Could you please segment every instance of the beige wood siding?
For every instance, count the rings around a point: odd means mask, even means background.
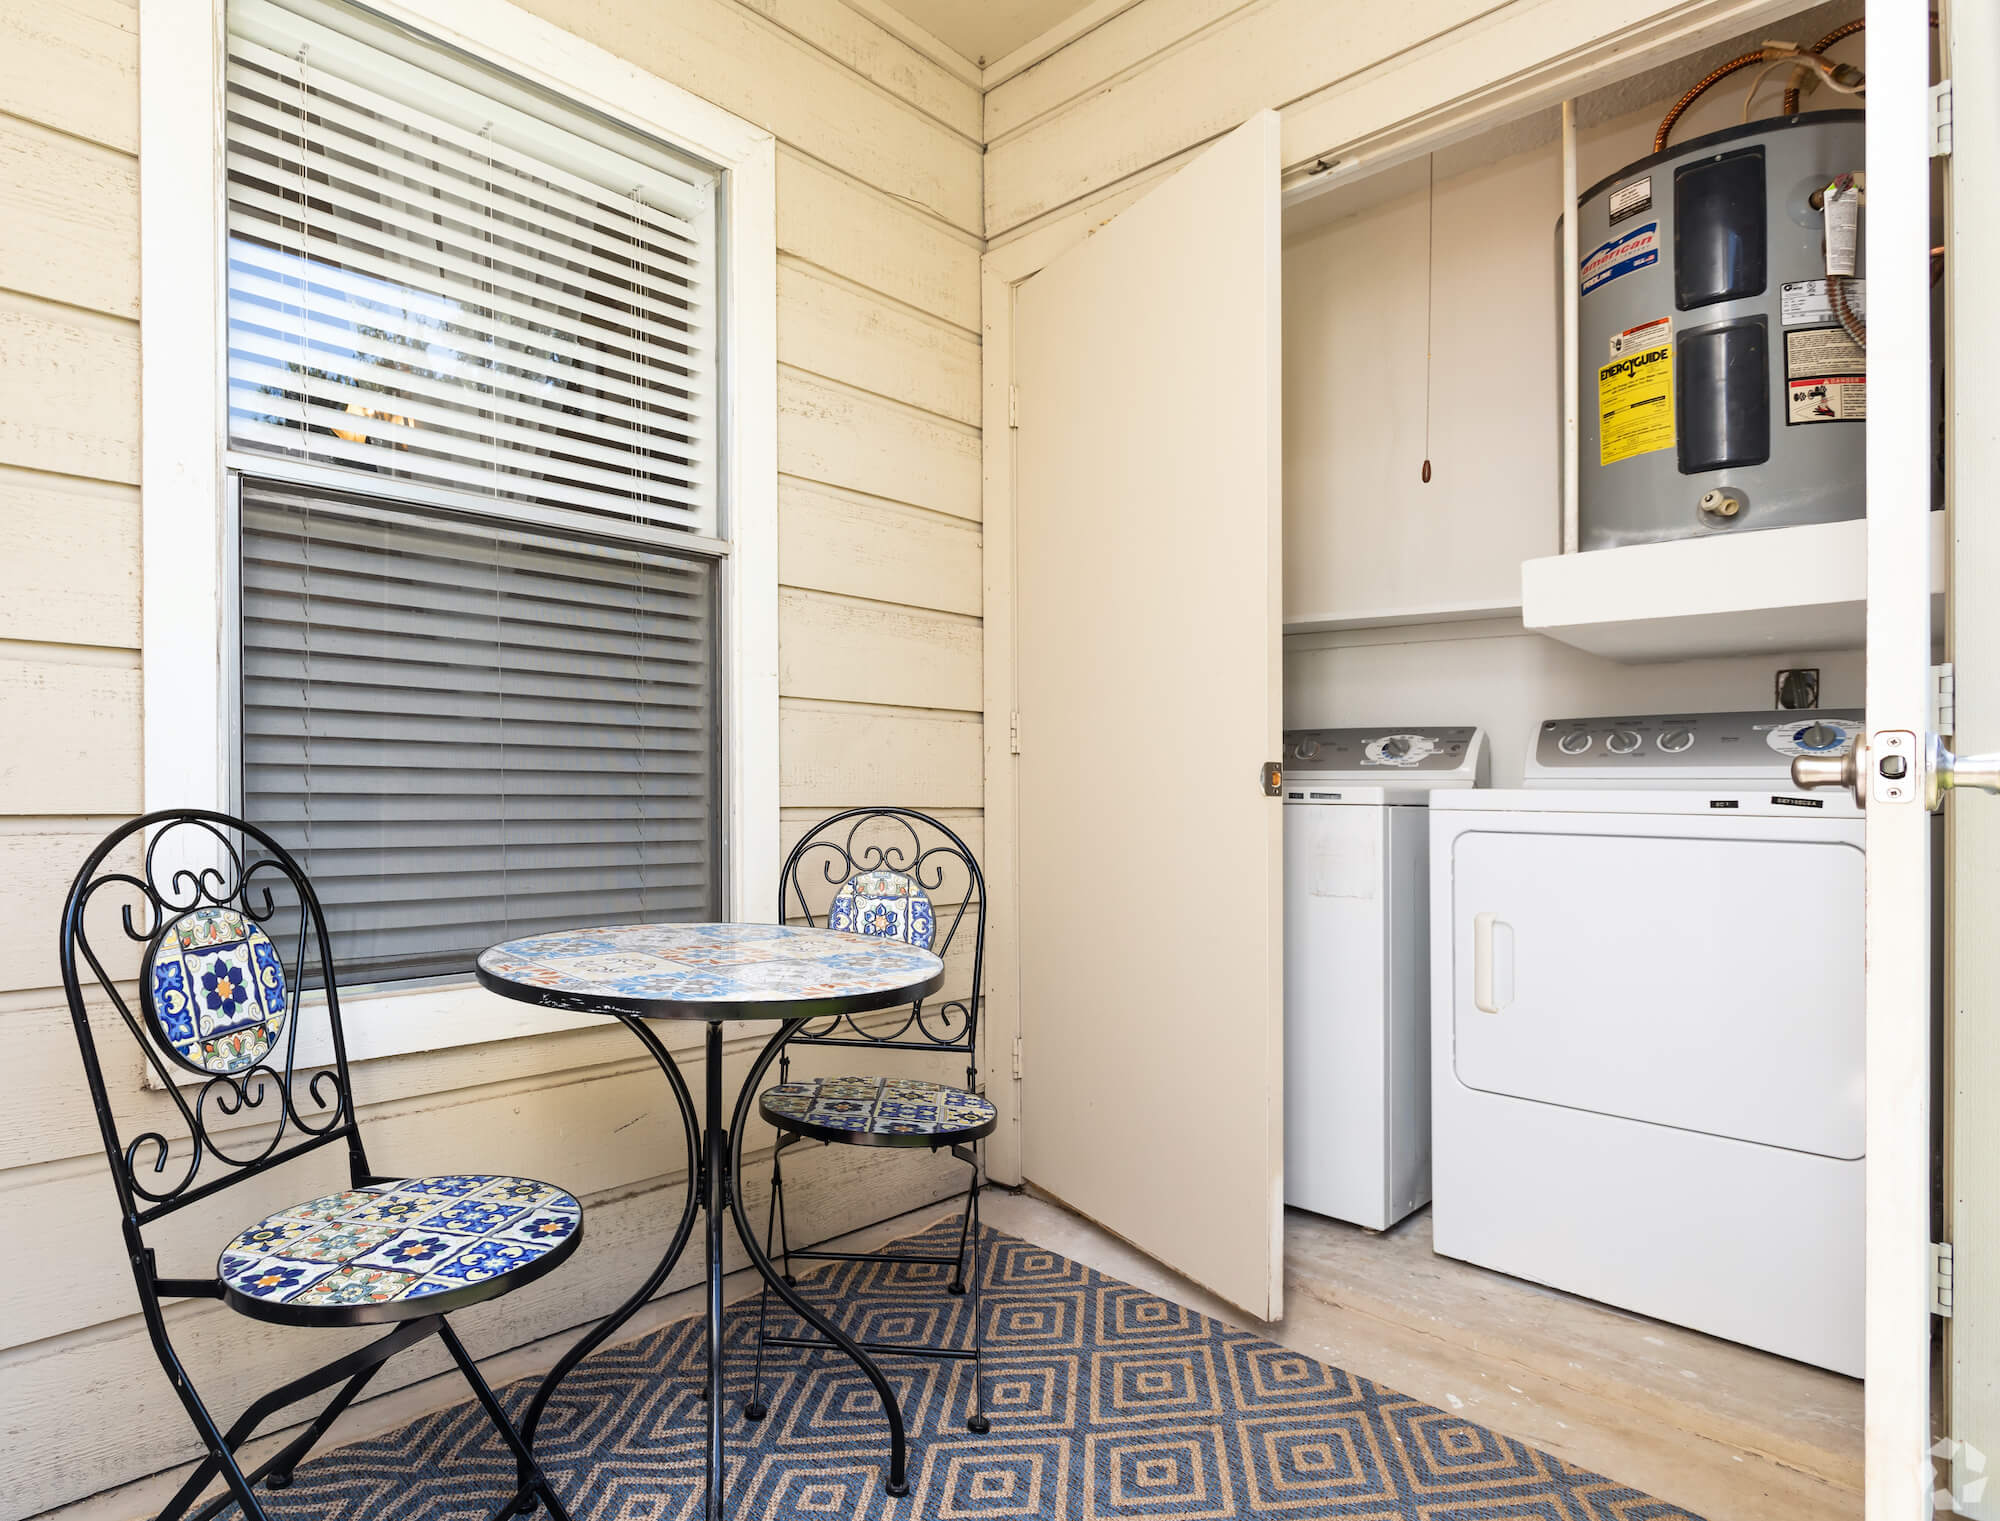
[[[189,1459],[196,1446],[141,1329],[67,1013],[56,985],[55,932],[62,892],[94,838],[144,805],[141,776],[136,12],[129,0],[0,0],[0,559],[9,569],[0,616],[0,1011],[14,1096],[0,1122],[0,1239],[33,1245],[0,1278],[0,1449],[9,1457],[0,1517],[9,1521]],[[981,104],[977,89],[839,0],[531,0],[525,7],[778,135],[781,779],[785,844],[835,807],[884,800],[932,807],[981,848],[979,303]],[[618,1029],[585,1030],[367,1062],[355,1074],[372,1158],[379,1166],[514,1169],[564,1182],[587,1200],[589,1239],[576,1262],[546,1283],[464,1318],[469,1340],[482,1355],[537,1338],[607,1310],[643,1272],[679,1203],[678,1129],[658,1075]],[[260,1327],[211,1304],[185,1303],[167,1316],[196,1379],[227,1419],[251,1393],[336,1350],[344,1340]],[[941,1195],[960,1180],[950,1164],[833,1150],[800,1159],[792,1215],[806,1235],[841,1231]],[[257,1211],[339,1181],[336,1159],[324,1155],[175,1218],[160,1239],[168,1271],[201,1272],[220,1236]],[[122,1035],[105,1044],[128,1126],[170,1114]],[[435,1359],[412,1358],[384,1370],[384,1390],[439,1371]],[[747,1063],[755,1034],[732,1043],[731,1065]],[[953,957],[952,984],[969,982],[967,957]]]
[[[1323,156],[1351,163],[1460,120],[1503,97],[1522,116],[1575,94],[1577,78],[1630,76],[1735,34],[1767,26],[1791,8],[1777,0],[1415,0],[1400,4],[1330,4],[1323,0],[1142,0],[1026,70],[997,83],[985,96],[985,233],[995,248],[1089,207],[1093,221],[1115,212],[1121,199],[1262,107],[1281,111],[1281,157],[1288,172],[1306,169]]]

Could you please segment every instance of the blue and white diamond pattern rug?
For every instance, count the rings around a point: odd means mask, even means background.
[[[1690,1512],[1099,1273],[1042,1247],[989,1230],[985,1283],[988,1435],[966,1432],[971,1371],[966,1363],[886,1359],[911,1431],[910,1495],[885,1496],[886,1434],[870,1386],[837,1354],[767,1351],[766,1421],[729,1424],[729,1515],[749,1521],[1105,1521],[1280,1517],[1311,1521],[1699,1521]],[[549,1408],[536,1448],[577,1521],[687,1521],[701,1514],[703,1327],[690,1319],[598,1353],[570,1378]],[[512,1465],[484,1417],[467,1403],[303,1466],[292,1489],[269,1497],[271,1515],[317,1521],[432,1521],[488,1516],[512,1483]],[[960,1344],[971,1301],[943,1292],[943,1268],[871,1263],[832,1265],[801,1281],[816,1303],[840,1306],[844,1328],[867,1339]],[[732,1412],[748,1394],[756,1298],[730,1310]],[[956,1224],[946,1220],[904,1247],[949,1252]],[[520,1412],[533,1386],[523,1382],[502,1392],[510,1411]]]

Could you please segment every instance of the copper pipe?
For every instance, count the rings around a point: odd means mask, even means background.
[[[1674,125],[1699,97],[1715,84],[1737,70],[1767,61],[1765,52],[1760,49],[1732,59],[1718,66],[1683,94],[1666,113],[1656,133],[1652,151],[1657,154],[1664,151]]]

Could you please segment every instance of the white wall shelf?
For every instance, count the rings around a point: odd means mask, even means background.
[[[1521,566],[1524,627],[1593,654],[1633,663],[1785,651],[1860,648],[1866,640],[1866,521],[1853,520],[1530,559]],[[1945,561],[1943,513],[1932,515],[1933,631],[1941,633]]]
[[[1284,635],[1309,634],[1347,630],[1473,621],[1521,616],[1522,608],[1518,601],[1493,602],[1470,601],[1464,602],[1317,614],[1285,615],[1282,626]]]

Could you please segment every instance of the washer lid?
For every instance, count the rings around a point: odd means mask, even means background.
[[[1487,778],[1487,747],[1483,731],[1473,726],[1448,727],[1415,725],[1395,727],[1302,729],[1285,731],[1283,763],[1286,796],[1307,782],[1322,788],[1329,783],[1349,782],[1407,792],[1483,785]]]

